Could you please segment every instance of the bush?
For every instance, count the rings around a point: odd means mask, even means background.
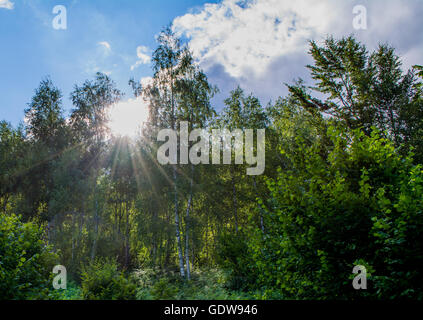
[[[328,131],[329,143],[324,146],[317,140],[308,144],[297,136],[294,152],[283,153],[289,164],[286,170],[280,170],[277,179],[269,179],[267,184],[272,196],[264,208],[268,211],[265,216],[266,234],[257,229],[255,240],[251,242],[255,262],[260,272],[259,284],[265,292],[264,297],[279,297],[301,299],[360,299],[364,297],[382,299],[402,298],[423,299],[423,281],[421,269],[423,265],[423,171],[420,165],[413,165],[412,157],[401,157],[390,141],[379,137],[376,131],[369,137],[358,130],[350,132],[332,127]],[[360,291],[352,289],[352,269],[357,264],[366,265],[368,272],[368,290]]]
[[[20,216],[0,214],[0,299],[8,300],[39,299],[51,299],[56,297],[57,293],[52,286],[53,275],[52,271],[57,262],[58,257],[46,243],[42,240],[45,235],[43,227],[31,222],[23,223]]]
[[[248,246],[247,236],[244,233],[240,232],[236,234],[230,233],[223,233],[219,235],[216,251],[216,260],[222,269],[229,273],[226,282],[229,289],[234,290],[248,290],[255,282],[255,278],[254,271],[252,267],[251,253]]]
[[[135,292],[136,288],[135,284],[130,281],[130,279],[125,278],[123,272],[118,271],[117,265],[116,261],[96,259],[87,266],[83,266],[81,274],[82,295],[83,299],[90,300],[134,300],[136,297]]]
[[[168,278],[162,278],[156,282],[153,286],[151,290],[151,293],[154,300],[172,300],[176,299],[176,296],[178,292],[178,287],[170,282]]]
[[[60,295],[59,300],[81,300],[82,298],[82,291],[80,287],[73,281],[68,279],[67,283],[67,287],[66,290],[61,290],[59,291]]]
[[[179,273],[169,272],[162,270],[155,271],[150,269],[145,270],[139,270],[133,273],[138,283],[137,299],[142,300],[165,300],[169,299],[182,300],[229,300],[250,299],[253,297],[242,292],[229,290],[227,284],[228,279],[225,272],[215,269],[201,271],[197,270],[191,272],[192,280],[188,281],[181,279]]]
[[[234,300],[253,299],[252,295],[239,290],[235,290],[231,288],[231,275],[226,272],[227,271],[216,269],[210,269],[208,270],[198,270],[192,273],[192,281],[183,283],[184,285],[178,295],[178,299],[187,300]]]
[[[137,300],[165,300],[176,299],[179,289],[183,282],[179,274],[171,271],[158,270],[149,269],[137,270],[133,274],[137,281]]]

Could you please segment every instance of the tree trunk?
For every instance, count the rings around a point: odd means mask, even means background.
[[[237,234],[238,232],[238,223],[237,204],[237,198],[236,189],[235,178],[235,174],[233,166],[231,164],[231,176],[232,180],[233,196],[234,217],[235,221],[235,230]]]
[[[174,193],[174,205],[175,219],[175,223],[177,242],[177,246],[179,261],[180,272],[182,277],[185,277],[184,262],[182,248],[180,229],[180,223],[178,207],[178,199],[177,178],[177,174],[176,165],[173,165],[172,168],[173,173]],[[177,129],[176,128],[175,106],[174,89],[174,81],[173,66],[170,69],[170,80],[171,102],[171,125],[173,130]]]
[[[49,243],[52,243],[53,235],[54,228],[55,224],[54,222],[56,218],[56,216],[54,216],[48,221],[47,226],[47,239]]]
[[[91,253],[91,260],[93,261],[95,259],[97,247],[98,228],[99,222],[98,204],[97,193],[95,189],[95,198],[96,196],[95,203],[95,207],[94,226],[94,236]]]
[[[125,267],[126,269],[129,267],[130,263],[130,231],[129,216],[128,203],[125,203],[126,219],[125,238]]]
[[[193,181],[194,167],[191,163],[191,168],[190,189],[190,193],[187,205],[186,216],[186,233],[185,238],[186,242],[185,247],[186,269],[187,273],[187,279],[190,280],[191,278],[190,270],[189,249],[189,228],[190,224],[189,223],[190,215],[190,211],[193,195]]]
[[[180,271],[182,277],[185,277],[185,273],[183,257],[182,248],[180,229],[180,223],[178,207],[178,196],[177,191],[178,193],[177,184],[177,174],[175,165],[173,165],[172,170],[173,168],[174,196],[174,202],[175,222],[176,232],[177,242],[178,252]]]
[[[6,214],[8,199],[8,195],[5,195],[3,199],[3,210],[5,214]]]
[[[263,214],[263,210],[261,206],[259,204],[260,220],[260,226],[263,233],[265,233],[264,221]],[[256,195],[257,199],[259,197],[255,178],[253,175],[253,185]]]
[[[72,231],[71,248],[71,263],[73,267],[73,265],[75,256],[76,240],[77,238],[76,233],[77,233],[75,229],[76,229],[76,223],[75,218],[76,212],[73,212],[72,215]]]
[[[85,205],[85,201],[83,199],[82,203],[81,212],[79,213],[78,234],[76,246],[78,252],[82,252],[82,251],[81,247],[83,242],[82,239],[82,234],[84,222]]]

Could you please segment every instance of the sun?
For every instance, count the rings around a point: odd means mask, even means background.
[[[130,99],[126,101],[122,101],[116,104],[111,107],[109,117],[110,121],[109,126],[113,135],[118,136],[126,136],[133,137],[140,133],[140,131],[143,125],[148,119],[148,107],[144,100],[140,98],[136,99]]]

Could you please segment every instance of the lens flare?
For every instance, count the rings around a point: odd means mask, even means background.
[[[129,99],[129,100],[120,102],[111,107],[110,114],[109,113],[110,124],[109,125],[113,135],[126,136],[133,137],[140,133],[143,125],[148,119],[148,107],[144,100],[140,98],[136,99]]]

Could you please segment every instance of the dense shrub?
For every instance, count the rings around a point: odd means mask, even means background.
[[[196,270],[192,272],[190,281],[183,280],[178,273],[171,272],[163,270],[157,270],[147,269],[134,272],[134,276],[137,280],[137,299],[144,300],[164,300],[168,299],[187,300],[232,300],[253,298],[249,295],[240,291],[236,291],[229,289],[227,285],[228,279],[226,273],[221,270],[216,269],[204,270]]]
[[[82,267],[81,277],[82,295],[83,298],[89,300],[131,300],[135,299],[136,286],[131,280],[126,278],[123,272],[118,271],[117,263],[115,261],[98,259],[85,266]]]
[[[82,291],[81,289],[76,282],[73,281],[68,279],[67,283],[67,287],[66,290],[61,290],[59,291],[60,297],[59,295],[58,300],[81,300],[82,298]]]
[[[167,278],[162,278],[155,282],[151,290],[152,297],[156,300],[169,300],[176,299],[176,296],[178,292],[178,287],[174,284],[172,284],[170,280]]]
[[[46,244],[43,240],[44,236],[44,228],[34,223],[30,222],[25,223],[21,221],[21,217],[14,215],[10,215],[0,214],[0,299],[44,299],[55,298],[57,293],[52,286],[53,273],[52,272],[54,265],[57,264],[57,255],[51,251],[51,247]]]
[[[174,272],[162,270],[149,269],[143,269],[134,271],[133,275],[136,280],[137,284],[137,300],[158,300],[175,299],[178,292],[178,286],[182,283],[182,279],[180,278],[179,274]]]
[[[253,262],[259,270],[258,284],[265,292],[264,297],[313,299],[376,298],[382,299],[401,298],[423,299],[423,280],[421,271],[423,266],[423,174],[421,165],[413,165],[411,157],[401,157],[390,141],[380,138],[375,130],[370,138],[358,130],[349,132],[331,127],[328,131],[329,142],[324,147],[318,139],[307,143],[300,137],[296,138],[295,147],[289,152],[281,150],[287,164],[286,169],[280,170],[277,179],[268,179],[268,186],[271,196],[268,202],[262,203],[267,212],[265,218],[266,233],[257,230],[255,240],[250,242],[254,255]],[[368,291],[355,291],[351,283],[353,266],[358,264],[365,265],[368,271]]]
[[[248,246],[248,238],[243,231],[235,234],[231,233],[222,233],[219,237],[216,249],[216,260],[222,269],[228,272],[226,284],[231,290],[248,290],[255,281],[255,276],[254,271],[250,262],[251,253]]]

